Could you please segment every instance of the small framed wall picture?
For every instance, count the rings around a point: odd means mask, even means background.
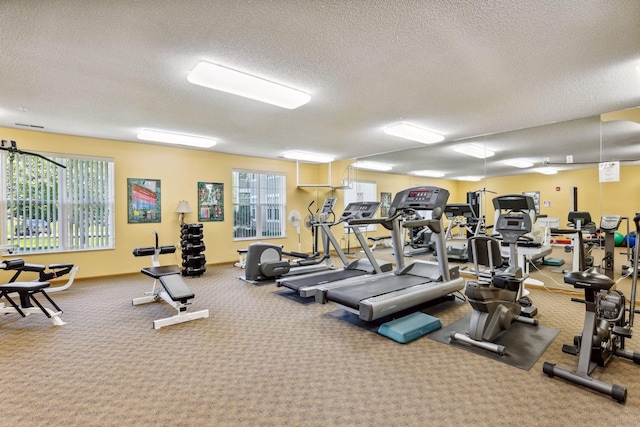
[[[224,184],[220,183],[204,182],[198,182],[198,221],[224,221]]]
[[[128,223],[161,223],[161,182],[159,179],[127,178],[128,212]]]

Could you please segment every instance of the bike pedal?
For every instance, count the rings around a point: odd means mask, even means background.
[[[578,347],[565,344],[564,344],[562,348],[562,352],[569,354],[574,355],[574,356],[578,354]]]
[[[622,326],[614,326],[612,330],[613,333],[619,336],[621,336],[627,338],[631,338],[632,336],[632,331],[630,328],[626,328]]]

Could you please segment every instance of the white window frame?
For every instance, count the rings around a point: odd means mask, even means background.
[[[2,244],[10,248],[13,255],[111,249],[115,248],[114,205],[114,162],[113,158],[47,153],[34,153],[66,166],[62,168],[37,156],[2,152],[0,158],[0,183],[2,190],[0,221],[2,232]],[[43,226],[33,232],[27,224],[35,224]],[[23,207],[21,211],[13,208],[17,204]]]
[[[286,237],[286,203],[287,189],[285,173],[234,169],[232,178],[233,232],[233,241],[254,240],[260,240]],[[242,185],[239,174],[246,174],[253,175],[251,185]],[[248,229],[243,233],[236,221],[243,216],[245,217],[243,221]],[[281,185],[269,185],[268,181],[273,177],[276,177]],[[247,207],[245,215],[239,214],[241,207]],[[248,235],[242,235],[248,231]]]
[[[377,183],[373,181],[361,181],[353,180],[350,184],[344,191],[344,207],[346,208],[351,202],[365,202],[363,201],[372,202],[378,200]],[[377,228],[376,224],[369,224],[365,226],[360,226],[361,231],[376,231]],[[345,223],[345,232],[348,231],[348,227]],[[376,215],[379,215],[379,211]]]

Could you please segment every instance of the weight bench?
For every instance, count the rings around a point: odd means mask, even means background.
[[[368,240],[371,240],[373,243],[371,249],[373,252],[376,248],[378,244],[382,244],[384,248],[390,248],[391,244],[386,240],[391,240],[391,236],[381,236],[377,237],[368,237]]]
[[[187,308],[191,301],[195,296],[193,292],[185,282],[181,275],[179,266],[175,265],[160,266],[158,259],[160,254],[176,253],[176,246],[158,246],[158,237],[156,233],[156,247],[135,248],[132,255],[137,256],[152,256],[152,267],[141,269],[142,273],[153,278],[153,287],[151,291],[146,293],[144,297],[136,298],[132,300],[132,305],[139,305],[163,300],[177,310],[177,314],[173,316],[153,321],[153,328],[158,329],[167,326],[203,318],[209,318],[209,310],[207,309],[194,312],[187,312]],[[162,286],[157,286],[159,281]]]
[[[234,264],[235,267],[243,268],[244,269],[246,265],[246,257],[248,250],[249,249],[238,249],[237,251],[239,255],[239,261],[235,263]]]
[[[66,324],[59,316],[63,312],[44,290],[51,285],[47,282],[13,282],[0,285],[0,299],[4,298],[11,304],[7,307],[5,303],[0,303],[0,314],[19,313],[23,318],[33,313],[37,313],[41,312],[51,320],[53,324],[58,326]],[[2,268],[7,270],[20,268],[25,264],[22,259],[7,260],[2,262]],[[35,294],[42,294],[49,302],[56,311],[43,306],[36,298]],[[11,294],[18,294],[20,303],[18,304],[11,296]]]
[[[70,274],[68,281],[63,285],[48,288],[49,293],[62,291],[68,289],[73,283],[76,274],[79,268],[74,266],[72,263],[66,263],[50,264],[47,271],[47,266],[40,264],[25,263],[23,262],[21,266],[12,268],[0,267],[9,270],[16,270],[16,272],[9,281],[11,283],[15,282],[23,272],[32,272],[38,274],[38,279],[33,280],[37,282],[47,282],[53,279],[59,278],[67,274]]]

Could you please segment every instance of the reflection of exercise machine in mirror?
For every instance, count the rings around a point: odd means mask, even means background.
[[[540,227],[536,225],[537,218],[533,199],[529,196],[517,194],[512,194],[495,197],[493,200],[496,222],[501,214],[512,212],[521,212],[529,215],[531,222],[531,227],[530,232],[520,237],[517,243],[517,254],[514,259],[509,247],[506,243],[501,244],[501,252],[503,257],[509,257],[510,261],[510,269],[519,268],[524,279],[522,290],[522,297],[526,297],[530,293],[526,289],[526,285],[539,286],[543,286],[543,283],[529,277],[529,263],[538,260],[542,260],[552,252],[552,248],[550,244],[546,242],[544,233]]]
[[[432,231],[426,226],[419,227],[412,227],[406,228],[407,232],[407,239],[404,246],[410,246],[412,249],[404,251],[404,255],[409,257],[421,255],[435,251],[435,243],[432,239],[433,235]],[[430,212],[422,211],[418,211],[414,209],[407,209],[403,214],[403,220],[406,222],[416,221],[426,219],[430,219]]]
[[[578,368],[574,371],[560,367],[550,362],[543,362],[543,372],[551,377],[555,376],[607,395],[622,403],[626,402],[627,389],[619,385],[607,383],[590,376],[597,366],[606,367],[613,356],[622,357],[640,365],[640,353],[625,349],[625,340],[631,338],[634,318],[637,283],[637,268],[633,268],[631,293],[628,310],[625,297],[619,290],[611,290],[616,283],[611,276],[599,273],[598,268],[592,267],[583,272],[575,271],[565,275],[565,283],[572,284],[575,288],[584,290],[584,299],[572,298],[572,301],[584,303],[586,311],[582,333],[575,336],[573,345],[563,345],[562,352],[578,356]],[[619,217],[606,219],[605,229],[619,226]],[[633,258],[634,266],[638,265],[638,250],[640,239],[636,239]],[[633,218],[637,232],[640,231],[640,213]],[[626,315],[627,309],[629,313],[627,321]]]
[[[561,238],[568,238],[568,245],[564,246],[565,253],[572,253],[571,268],[555,271],[564,274],[573,271],[583,271],[587,268],[593,266],[594,259],[592,253],[595,243],[599,238],[597,235],[597,228],[588,212],[577,211],[573,211],[568,214],[568,228],[558,228],[559,219],[540,218],[547,225],[550,241],[557,243],[562,242]],[[558,266],[564,265],[564,259],[548,258],[544,262],[545,265]]]
[[[447,257],[454,260],[466,262],[469,256],[467,242],[469,238],[479,235],[483,227],[483,221],[475,213],[471,204],[447,204],[444,212],[446,217],[449,221],[445,236]]]

